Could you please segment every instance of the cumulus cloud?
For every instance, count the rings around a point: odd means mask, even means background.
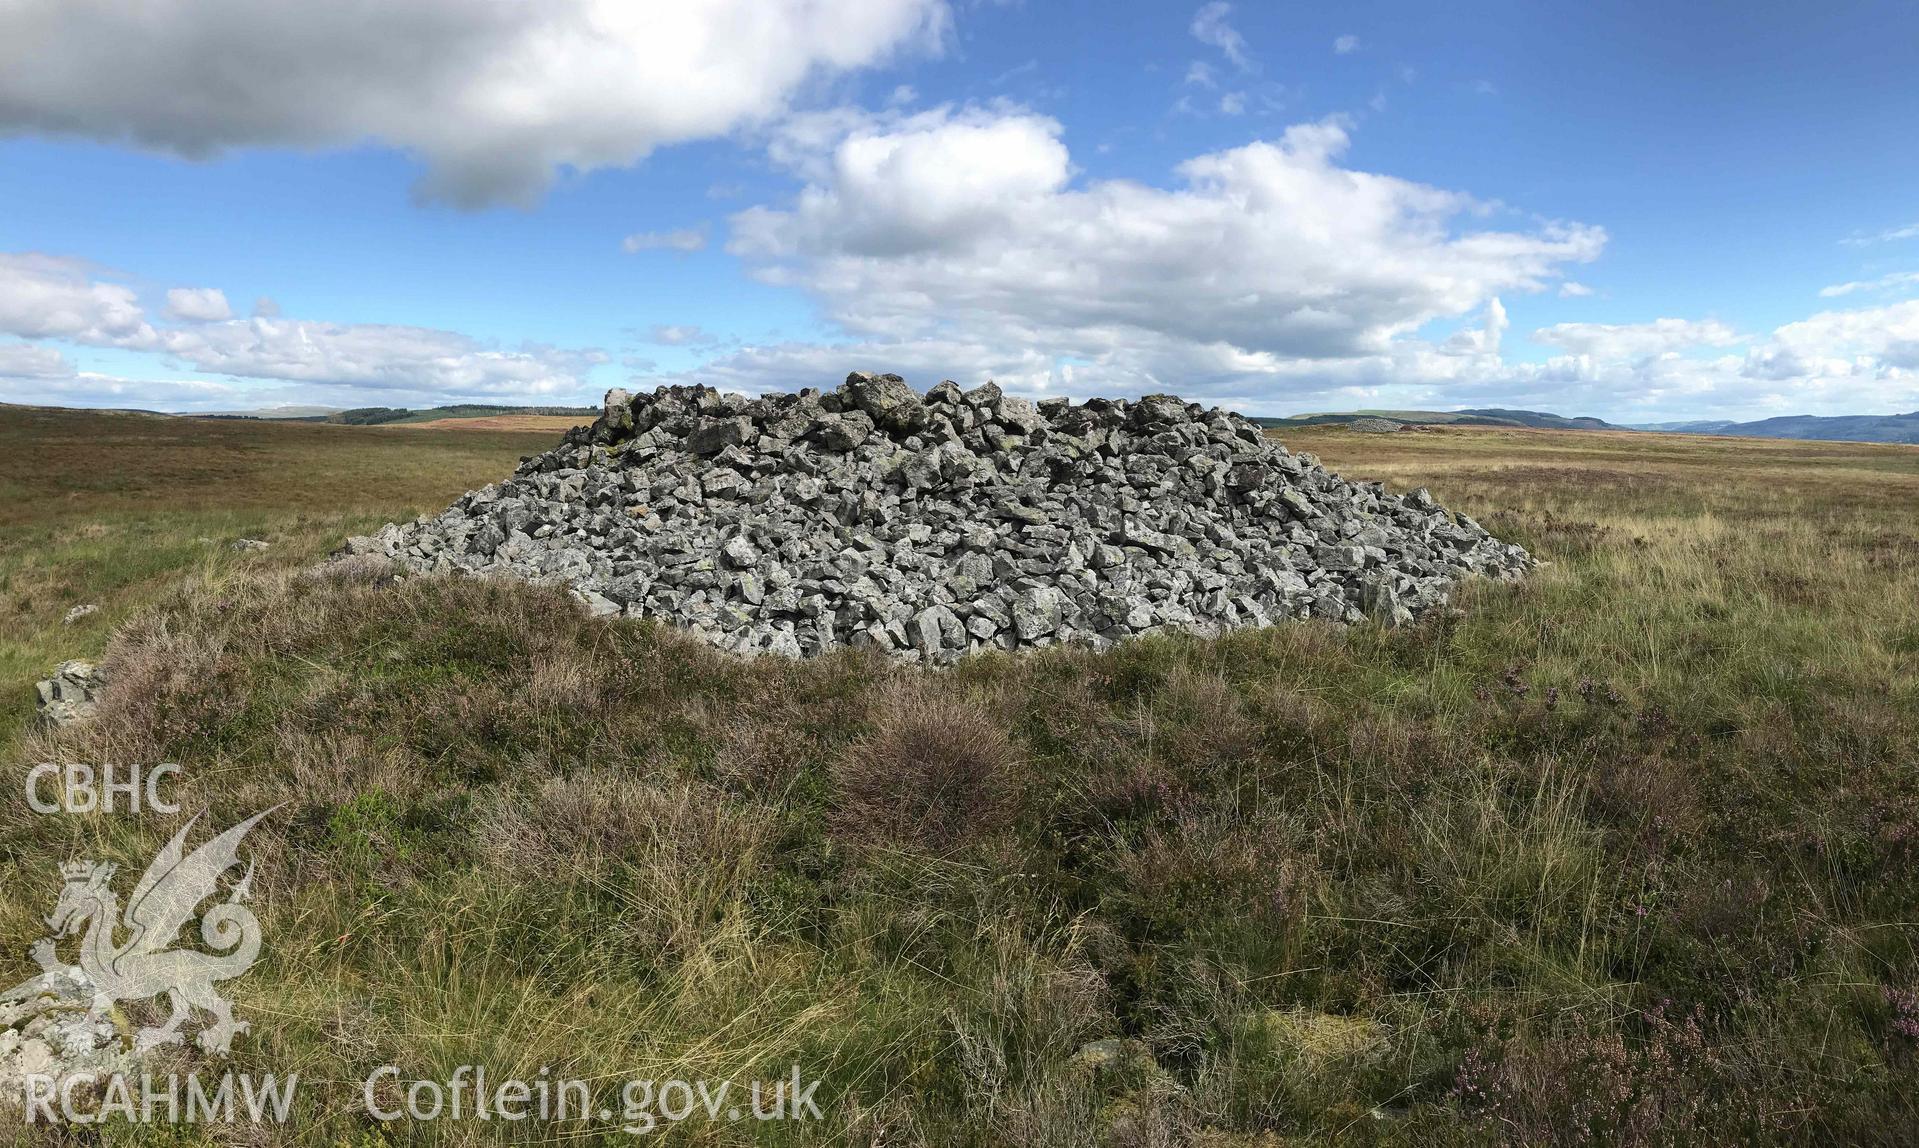
[[[156,349],[202,372],[253,378],[323,383],[372,390],[475,397],[563,395],[582,390],[581,373],[605,357],[538,346],[504,351],[457,332],[390,324],[341,324],[291,319],[253,318],[162,332]]]
[[[1341,55],[1350,54],[1358,50],[1360,46],[1360,41],[1358,36],[1351,34],[1339,35],[1334,41],[1333,48],[1335,53]]]
[[[1574,354],[1609,360],[1636,360],[1701,347],[1727,347],[1743,341],[1738,332],[1720,321],[1662,318],[1650,322],[1633,324],[1563,323],[1533,331],[1534,341],[1557,346]]]
[[[472,397],[574,395],[586,390],[582,375],[605,358],[601,353],[536,346],[505,350],[457,332],[390,324],[343,324],[256,315],[249,319],[232,318],[223,294],[211,289],[167,292],[167,312],[188,321],[178,326],[151,323],[135,292],[84,261],[44,255],[0,253],[0,334],[156,354],[187,369],[228,376],[437,397]]]
[[[700,251],[707,245],[707,235],[704,227],[657,232],[646,232],[630,234],[622,241],[622,249],[629,255],[651,250],[670,250],[684,254]]]
[[[1826,298],[1839,297],[1863,291],[1884,291],[1919,285],[1919,272],[1890,273],[1873,280],[1855,281],[1827,286],[1819,290],[1819,295]]]
[[[61,338],[103,345],[140,342],[154,336],[134,291],[126,286],[93,277],[94,267],[82,260],[29,252],[25,253],[0,253],[0,332],[28,338]]]
[[[196,0],[15,0],[0,18],[0,133],[38,133],[136,145],[198,159],[246,146],[332,147],[377,140],[425,159],[421,194],[465,206],[534,202],[563,167],[581,171],[630,165],[662,145],[719,135],[778,116],[810,78],[870,66],[907,46],[936,50],[949,20],[944,0],[681,0],[675,3],[631,3],[626,0],[554,0],[542,3],[474,3],[469,0],[389,0],[371,5],[285,0],[213,5]]]
[[[0,343],[0,379],[51,379],[67,377],[75,373],[73,365],[56,348],[26,343]]]
[[[166,293],[167,313],[175,319],[193,322],[209,322],[233,318],[233,312],[223,292],[216,288],[173,288]]]
[[[809,178],[790,207],[758,207],[735,215],[730,246],[768,282],[805,288],[852,337],[1030,348],[1045,360],[1073,364],[1075,377],[1125,391],[1278,369],[1278,364],[1378,355],[1429,321],[1467,317],[1501,292],[1537,292],[1556,282],[1564,266],[1594,258],[1605,244],[1604,231],[1579,224],[1539,223],[1508,231],[1485,225],[1491,209],[1466,195],[1341,166],[1349,129],[1338,120],[1292,126],[1280,138],[1192,158],[1178,167],[1171,190],[1115,179],[1078,186],[1057,122],[1030,112],[938,109],[913,116],[868,117],[794,162]]]
[[[1843,311],[1826,311],[1776,329],[1772,342],[1781,350],[1827,374],[1848,374],[1889,369],[1907,372],[1919,370],[1919,299],[1882,307]]]
[[[1084,395],[1173,390],[1262,414],[1341,406],[1515,405],[1649,421],[1714,413],[1753,418],[1780,411],[1911,407],[1919,342],[1912,315],[1895,308],[1830,313],[1753,336],[1715,319],[1666,318],[1627,324],[1562,323],[1534,330],[1530,342],[1553,350],[1541,362],[1512,357],[1508,305],[1525,296],[1591,294],[1566,271],[1599,255],[1607,238],[1599,227],[1514,216],[1462,193],[1354,169],[1343,162],[1351,128],[1343,119],[1296,125],[1276,138],[1188,159],[1167,186],[1080,178],[1051,118],[1003,106],[875,115],[842,110],[812,118],[775,144],[774,153],[803,183],[791,201],[734,215],[729,246],[764,281],[808,291],[839,334],[830,340],[744,347],[656,381],[699,381],[743,391],[830,384],[850,369],[897,370],[923,385],[947,376],[970,384],[991,377],[1021,393]]]
[[[1919,301],[1878,308],[1823,312],[1758,336],[1740,335],[1718,321],[1667,319],[1634,325],[1562,324],[1533,333],[1534,341],[1561,346],[1571,353],[1539,363],[1508,364],[1451,380],[1448,394],[1497,393],[1503,401],[1565,407],[1574,401],[1617,417],[1651,421],[1716,414],[1739,419],[1787,413],[1853,413],[1906,410],[1919,406]]]
[[[1190,25],[1190,33],[1201,42],[1219,50],[1234,64],[1244,71],[1252,67],[1244,39],[1237,30],[1227,22],[1232,6],[1222,0],[1215,0],[1198,9]]]

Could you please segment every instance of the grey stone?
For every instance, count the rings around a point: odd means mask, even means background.
[[[69,660],[58,664],[52,677],[36,682],[37,717],[42,723],[51,727],[60,727],[84,720],[93,715],[107,679],[106,673],[93,663],[82,660]]]
[[[725,543],[721,548],[721,556],[731,566],[737,569],[751,567],[757,565],[761,558],[761,554],[746,537],[737,535]]]
[[[137,1070],[137,1062],[115,1024],[114,1011],[80,967],[59,965],[50,943],[43,942],[33,950],[44,971],[0,994],[0,1107],[10,1108],[18,1116],[30,1076],[50,1076],[57,1080],[80,1074],[92,1074],[96,1079]]]
[[[841,452],[851,451],[864,443],[874,429],[871,419],[862,412],[823,414],[809,434],[826,450]]]
[[[989,384],[967,391],[945,383],[922,400],[898,376],[854,374],[836,391],[744,398],[695,387],[666,387],[632,397],[610,392],[604,415],[498,483],[464,496],[439,515],[347,540],[337,559],[387,562],[393,571],[502,574],[571,585],[594,612],[656,618],[739,655],[817,656],[843,644],[869,644],[911,663],[943,665],[971,651],[1082,643],[1093,647],[1170,627],[1203,635],[1303,618],[1402,625],[1445,603],[1459,577],[1515,578],[1533,565],[1527,553],[1493,538],[1471,519],[1446,513],[1424,489],[1397,497],[1376,484],[1350,484],[1227,410],[1202,410],[1175,397],[1030,403]],[[41,682],[42,712],[59,721],[92,705],[91,676]]]
[[[716,454],[725,447],[746,442],[755,436],[752,421],[744,416],[723,418],[703,418],[686,437],[686,449],[697,455],[707,455]]]
[[[1021,640],[1029,640],[1055,632],[1062,620],[1064,594],[1055,587],[1043,586],[1028,590],[1013,600],[1013,626]]]
[[[876,375],[856,372],[848,376],[841,389],[842,400],[868,415],[876,426],[889,432],[909,433],[926,425],[926,415],[922,398],[897,375]]]

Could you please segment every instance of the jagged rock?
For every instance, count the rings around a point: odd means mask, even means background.
[[[134,1062],[114,1021],[111,1003],[100,1000],[94,986],[78,966],[53,967],[0,995],[0,1107],[10,1107],[17,1113],[24,1098],[27,1077],[41,1073],[58,1079],[74,1074],[91,1073],[99,1077],[132,1070]]]
[[[1354,419],[1347,424],[1350,430],[1363,433],[1395,433],[1405,429],[1406,424],[1389,419],[1371,416]]]
[[[842,389],[843,398],[855,408],[869,416],[875,426],[890,433],[910,433],[924,426],[926,420],[923,400],[897,374],[878,375],[855,373],[849,377]]]
[[[231,548],[237,551],[246,552],[257,552],[264,551],[270,548],[270,543],[261,540],[248,538],[238,538],[231,543]]]
[[[71,608],[64,616],[62,620],[64,625],[71,625],[97,612],[99,608],[96,604],[82,604]]]
[[[58,664],[52,677],[36,682],[37,710],[40,722],[53,727],[64,726],[90,717],[95,709],[99,695],[106,682],[106,675],[93,663],[81,660],[70,660]]]
[[[465,495],[440,514],[347,540],[339,556],[390,560],[401,571],[500,574],[571,585],[594,613],[655,617],[738,653],[813,656],[847,644],[875,646],[903,659],[943,664],[972,651],[1070,643],[1096,646],[1169,627],[1203,633],[1303,619],[1400,625],[1447,601],[1452,584],[1465,576],[1518,577],[1532,560],[1418,490],[1404,497],[1344,480],[1270,439],[1245,418],[1158,394],[1137,401],[1026,402],[989,383],[968,391],[944,382],[922,397],[895,375],[852,374],[838,390],[748,398],[701,388],[660,388],[648,396],[609,392],[604,415],[495,485]]]

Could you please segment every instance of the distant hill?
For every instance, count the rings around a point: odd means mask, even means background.
[[[595,407],[490,405],[486,404],[459,404],[419,410],[407,410],[392,408],[364,408],[366,424],[417,423],[453,419],[484,418],[515,415],[561,416],[592,418],[601,412]],[[363,412],[345,411],[340,413],[339,421],[353,421],[347,417]]]
[[[1827,416],[1783,416],[1749,422],[1735,422],[1712,420],[1681,423],[1652,424],[1637,429],[1752,437],[1919,444],[1919,410],[1907,414]]]
[[[313,405],[283,405],[273,407],[245,410],[197,412],[191,417],[220,418],[248,418],[270,420],[294,420],[311,421],[321,419],[338,412],[338,408]]]
[[[1348,426],[1361,419],[1386,419],[1412,426],[1500,426],[1579,430],[1621,430],[1834,441],[1919,444],[1919,411],[1895,415],[1784,416],[1755,421],[1700,420],[1624,425],[1615,425],[1593,417],[1568,417],[1542,412],[1496,408],[1480,408],[1445,412],[1394,410],[1366,410],[1254,419],[1261,425],[1273,428],[1329,426]]]
[[[1262,425],[1274,428],[1348,425],[1359,419],[1385,419],[1414,426],[1494,426],[1554,429],[1601,430],[1626,429],[1592,417],[1569,417],[1543,412],[1497,408],[1480,408],[1454,411],[1379,410],[1371,409],[1351,412],[1311,414],[1279,418],[1263,417],[1255,420]]]
[[[1695,420],[1645,424],[1631,424],[1626,429],[1675,433],[1716,434],[1724,433],[1726,428],[1736,425],[1733,420]]]
[[[340,409],[320,407],[278,407],[249,411],[199,413],[188,417],[213,418],[247,418],[278,421],[324,422],[351,425],[379,425],[420,423],[451,419],[484,418],[520,415],[591,417],[599,413],[598,408],[588,407],[458,404],[426,409],[379,407]]]

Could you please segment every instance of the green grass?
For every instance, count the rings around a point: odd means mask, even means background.
[[[699,1143],[1074,1144],[1908,1142],[1917,1134],[1919,810],[1919,449],[1578,432],[1288,433],[1345,474],[1433,491],[1550,563],[1520,585],[1472,587],[1460,615],[1399,632],[1300,625],[1208,641],[1152,638],[1098,656],[1067,649],[925,673],[849,653],[813,663],[739,662],[646,625],[588,620],[555,590],[425,578],[390,586],[296,573],[348,531],[438,506],[533,447],[480,433],[204,424],[43,414],[3,439],[10,686],[106,641],[122,685],[96,723],[55,737],[14,727],[11,760],[180,761],[182,802],[222,823],[289,801],[252,839],[266,955],[231,991],[256,1029],[237,1046],[238,1067],[318,1080],[289,1139],[314,1142],[598,1139],[593,1126],[378,1128],[357,1110],[357,1082],[382,1062],[426,1078],[475,1062],[496,1076],[771,1078],[792,1062],[821,1079],[822,1126],[688,1124],[666,1138]],[[165,817],[30,817],[16,802],[0,819],[0,983],[18,979],[67,857],[89,854],[138,869],[178,823]],[[89,594],[111,607],[97,628],[60,629],[58,613]],[[193,541],[239,532],[277,540],[254,559]]]
[[[97,655],[113,630],[189,569],[211,578],[233,569],[281,568],[314,561],[350,534],[441,508],[464,490],[505,476],[520,456],[551,446],[552,436],[410,429],[397,431],[256,421],[189,419],[0,406],[0,697],[0,737],[13,734],[31,714],[31,682],[61,658]],[[269,540],[276,548],[262,558],[234,552],[230,544],[241,536]],[[89,602],[102,610],[68,628],[59,624],[68,609]]]

